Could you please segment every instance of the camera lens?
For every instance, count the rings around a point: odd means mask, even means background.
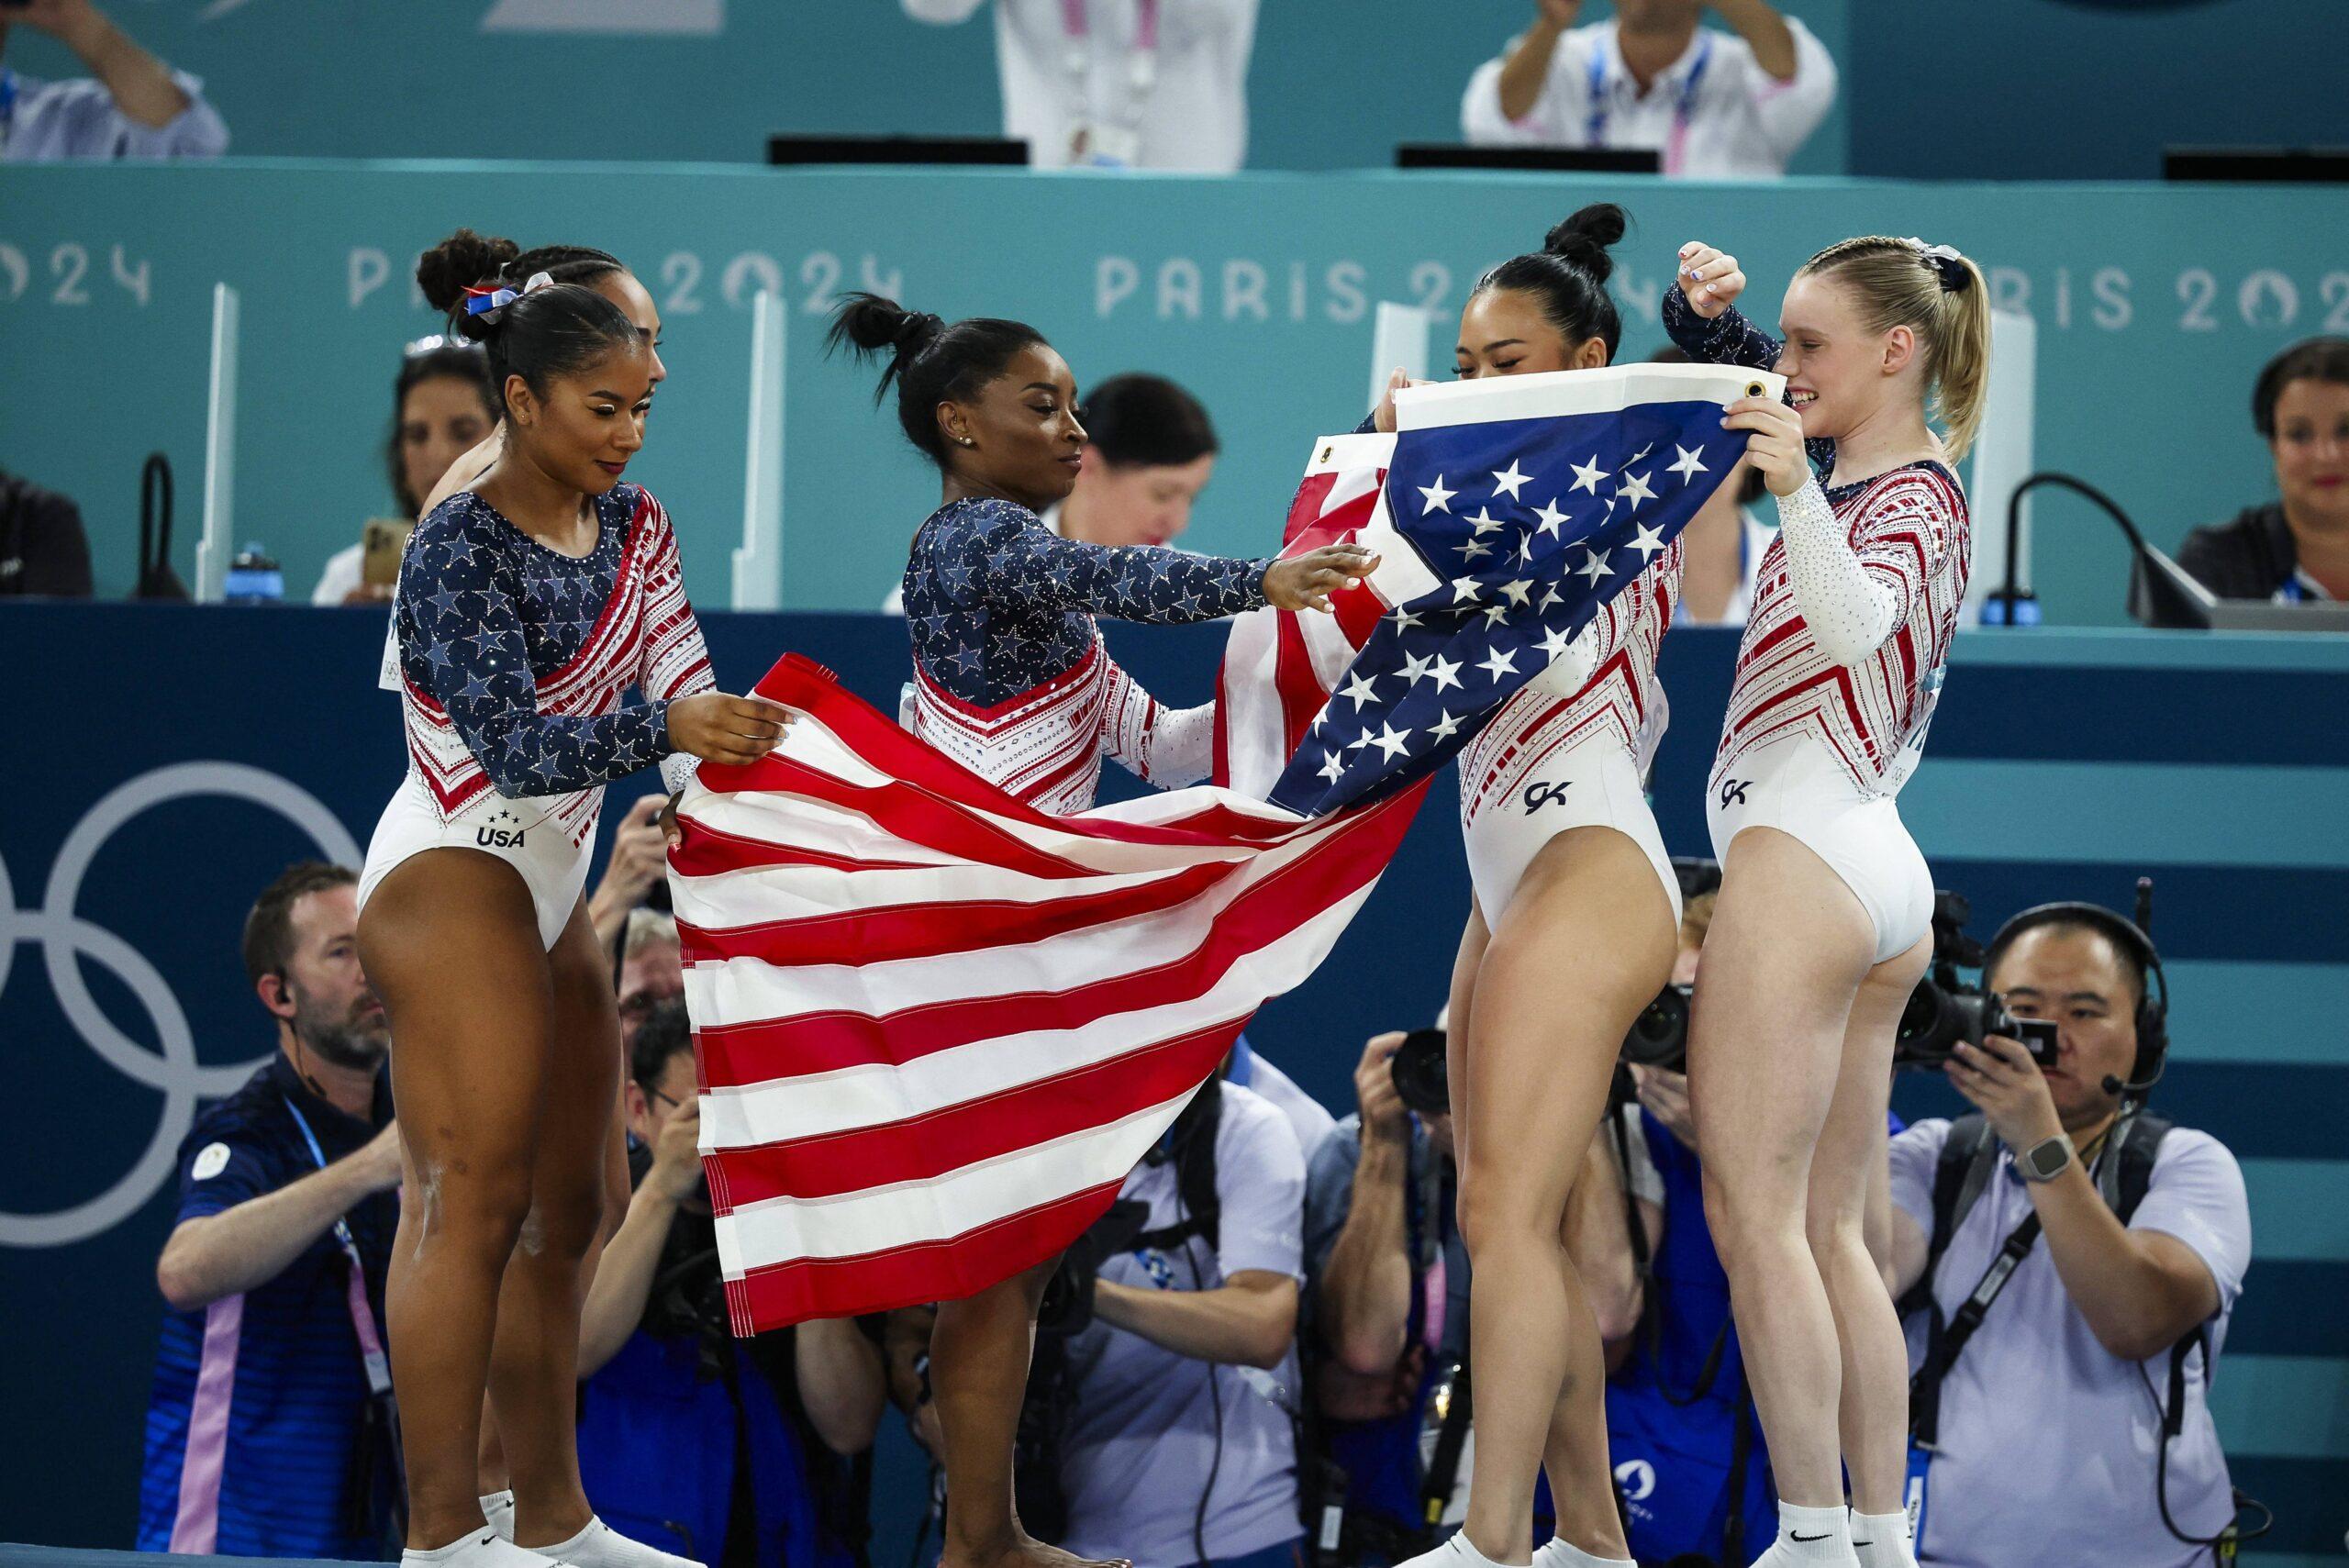
[[[1685,1061],[1688,1030],[1691,986],[1669,984],[1655,997],[1634,1022],[1622,1045],[1620,1058],[1627,1064],[1679,1070]]]
[[[1390,1075],[1397,1094],[1408,1109],[1424,1116],[1442,1115],[1449,1111],[1447,1036],[1443,1029],[1426,1029],[1410,1031],[1390,1060]]]

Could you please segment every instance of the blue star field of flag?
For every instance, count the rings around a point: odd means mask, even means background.
[[[1387,475],[1386,501],[1393,522],[1443,584],[1386,614],[1359,653],[1275,787],[1272,801],[1308,816],[1391,795],[1446,762],[1504,703],[1567,647],[1605,605],[1670,545],[1720,483],[1743,448],[1743,436],[1722,429],[1716,402],[1643,403],[1602,413],[1438,426],[1399,435]]]

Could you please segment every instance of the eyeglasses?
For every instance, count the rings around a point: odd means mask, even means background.
[[[646,1092],[649,1097],[673,1109],[682,1109],[685,1102],[669,1095],[656,1088],[647,1088]]]

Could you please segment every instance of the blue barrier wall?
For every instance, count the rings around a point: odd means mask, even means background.
[[[223,1091],[271,1042],[236,959],[237,930],[251,895],[289,859],[362,846],[402,766],[394,698],[372,687],[382,622],[371,612],[24,606],[0,612],[0,1052],[17,1106],[0,1173],[0,1429],[18,1434],[0,1491],[0,1539],[120,1546],[131,1533],[141,1413],[159,1307],[151,1268],[169,1220],[170,1153],[199,1099]],[[1927,760],[1902,806],[1942,884],[1970,895],[1982,932],[2023,906],[2060,896],[2125,905],[2135,874],[2157,879],[2155,922],[2175,992],[2173,1066],[2159,1096],[2165,1112],[2215,1132],[2244,1161],[2257,1249],[2212,1396],[2239,1483],[2278,1509],[2272,1562],[2313,1564],[2349,1520],[2349,1052],[2340,1021],[2349,1011],[2349,640],[2043,631],[1963,634]],[[1343,1108],[1362,1040],[1431,1017],[1444,987],[1466,885],[1448,783],[1440,784],[1386,879],[1319,977],[1265,1009],[1252,1037],[1325,1102]],[[706,617],[719,677],[739,690],[786,647],[821,657],[867,697],[890,703],[907,665],[902,624],[874,616]],[[1658,817],[1675,851],[1705,852],[1699,791],[1731,673],[1731,634],[1684,630],[1664,645],[1675,723],[1657,762]],[[1114,628],[1118,657],[1171,699],[1206,696],[1219,634]],[[918,1507],[918,1472],[893,1419],[884,1446],[876,1562],[902,1562]],[[1904,1082],[1898,1102],[1912,1116],[1947,1107],[1935,1084]]]
[[[957,28],[915,23],[896,0],[406,0],[395,4],[318,5],[309,0],[120,0],[119,17],[150,49],[204,78],[241,156],[618,159],[762,162],[770,132],[999,135],[1002,126],[992,6]],[[1251,167],[1271,170],[1386,167],[1397,141],[1458,141],[1459,103],[1470,73],[1527,24],[1532,0],[1456,0],[1387,5],[1354,13],[1264,0],[1250,73]],[[1842,61],[1848,54],[1853,0],[1780,0]],[[1796,172],[1835,174],[1845,170],[1847,120],[1841,105],[1802,150]],[[11,62],[38,74],[81,74],[62,48],[20,30],[9,45]],[[614,115],[576,114],[574,88],[607,83]],[[1611,7],[1591,0],[1583,14],[1598,20]]]
[[[822,317],[841,290],[875,287],[945,315],[1005,314],[1037,322],[1087,383],[1123,370],[1156,369],[1197,389],[1216,415],[1227,450],[1186,543],[1244,551],[1283,510],[1312,438],[1353,424],[1364,405],[1373,303],[1422,301],[1450,317],[1484,267],[1532,243],[1566,209],[1602,195],[1626,202],[1637,221],[1616,273],[1630,356],[1661,343],[1654,306],[1680,241],[1697,236],[1732,246],[1748,263],[1758,314],[1773,320],[1786,279],[1820,244],[1859,230],[1933,236],[1981,259],[1998,301],[2039,321],[2038,457],[2110,489],[2159,544],[2274,495],[2266,450],[2250,431],[2247,392],[2259,366],[2288,341],[2349,325],[2349,191],[1808,183],[1765,188],[1560,177],[1340,174],[1138,181],[1087,175],[295,163],[206,168],[0,168],[0,462],[79,498],[91,522],[102,593],[123,594],[132,577],[139,463],[150,449],[171,454],[182,478],[177,561],[187,572],[198,507],[211,287],[227,280],[244,298],[237,535],[270,544],[298,591],[389,502],[379,456],[400,344],[435,326],[409,281],[413,255],[462,221],[522,236],[599,242],[631,261],[662,306],[671,372],[636,470],[677,518],[692,594],[720,605],[741,516],[751,300],[762,287],[782,292],[789,321],[784,606],[845,610],[874,606],[902,572],[904,541],[936,500],[936,484],[871,402],[871,378],[820,357]],[[2119,621],[2123,553],[2107,525],[2059,497],[2040,503],[2038,580],[2052,619]]]

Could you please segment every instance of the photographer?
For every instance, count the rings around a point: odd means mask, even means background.
[[[1958,1042],[1945,1071],[1976,1115],[1920,1122],[1892,1143],[1892,1279],[1909,1318],[1914,1385],[1909,1502],[1920,1510],[1916,1555],[1926,1564],[2110,1563],[2153,1568],[2199,1562],[2232,1527],[2232,1486],[2204,1395],[2252,1248],[2245,1187],[2234,1158],[2212,1138],[2139,1113],[2165,1053],[2165,1003],[2158,956],[2139,927],[2093,905],[2057,905],[2018,915],[1989,944],[1983,981],[2018,1019],[2054,1021],[2058,1045],[2053,1065],[2036,1067],[2018,1040],[1993,1033],[1978,1047]]]
[[[710,1209],[697,1151],[698,1106],[690,1026],[682,1000],[653,1006],[635,1033],[626,1093],[634,1197],[590,1284],[581,1316],[579,1449],[581,1474],[607,1521],[621,1533],[701,1562],[773,1568],[845,1568],[863,1561],[870,1451],[884,1403],[881,1351],[856,1320],[817,1321],[738,1341],[731,1332]]]
[[[1044,1302],[1017,1462],[1021,1519],[1035,1534],[1085,1558],[1129,1557],[1136,1568],[1178,1568],[1207,1563],[1288,1568],[1301,1533],[1292,1415],[1305,1164],[1282,1113],[1250,1090],[1211,1077],[1152,1153],[1126,1179],[1111,1213],[1072,1250]],[[924,1392],[911,1400],[915,1430],[935,1448],[936,1423]],[[903,1318],[893,1324],[893,1348],[903,1346]]]
[[[1310,1393],[1329,1458],[1344,1474],[1346,1538],[1338,1550],[1340,1561],[1401,1561],[1422,1548],[1428,1509],[1448,1523],[1462,1518],[1467,1484],[1465,1402],[1453,1424],[1449,1390],[1467,1354],[1470,1268],[1458,1224],[1453,1120],[1444,1104],[1443,1033],[1438,1029],[1382,1034],[1367,1042],[1353,1076],[1359,1111],[1340,1122],[1314,1152],[1308,1177],[1306,1231],[1309,1296]],[[1612,1156],[1595,1140],[1568,1207],[1568,1239],[1608,1339],[1627,1334],[1638,1313],[1638,1283],[1622,1234],[1623,1199]]]

